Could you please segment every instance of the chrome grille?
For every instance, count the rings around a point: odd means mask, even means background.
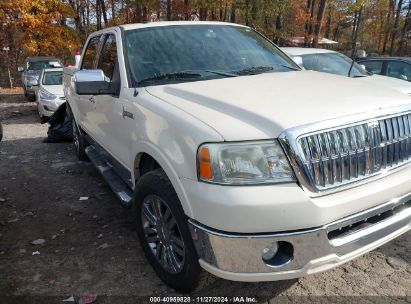
[[[411,113],[397,116],[370,121],[323,132],[319,132],[298,138],[297,144],[300,154],[304,171],[308,173],[312,186],[320,191],[355,182],[407,163],[411,160]]]

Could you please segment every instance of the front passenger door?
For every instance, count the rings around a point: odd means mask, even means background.
[[[76,94],[77,102],[79,117],[76,118],[81,126],[88,134],[93,135],[93,114],[95,109],[94,102],[95,96],[89,95],[80,95]],[[80,70],[90,70],[95,68],[97,61],[97,56],[100,44],[101,36],[94,36],[88,40],[86,49],[83,55]],[[71,80],[74,81],[74,79]]]
[[[125,101],[121,100],[120,95],[121,82],[120,69],[117,53],[116,33],[110,33],[103,36],[103,41],[97,65],[97,69],[101,69],[104,73],[106,80],[110,82],[110,85],[116,88],[116,93],[112,95],[105,94],[96,96],[96,109],[95,113],[98,124],[94,127],[97,135],[96,139],[102,147],[112,155],[125,168],[129,162],[129,144],[131,140],[130,134],[133,127],[134,120],[124,117],[123,113],[125,105]]]

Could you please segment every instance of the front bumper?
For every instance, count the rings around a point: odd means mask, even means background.
[[[40,116],[51,117],[58,108],[58,107],[66,101],[64,97],[58,97],[54,100],[44,100],[40,98],[38,98],[38,111]]]
[[[227,279],[237,281],[269,281],[291,279],[318,272],[324,271],[342,264],[378,247],[411,229],[411,192],[378,206],[317,228],[269,234],[241,234],[225,233],[210,229],[194,221],[189,221],[191,233],[200,259],[200,265],[212,274]],[[279,247],[278,255],[281,259],[265,262],[262,257],[263,249],[276,242],[280,244],[289,244],[285,247]],[[280,255],[281,250],[285,251]]]

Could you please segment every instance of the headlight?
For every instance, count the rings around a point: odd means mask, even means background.
[[[201,146],[198,151],[198,177],[202,181],[220,184],[235,185],[260,184],[267,184],[296,181],[289,163],[282,149],[277,141],[261,141],[257,142],[237,143],[205,144]]]
[[[39,98],[45,100],[52,100],[56,99],[57,96],[43,89],[40,89],[39,94]]]

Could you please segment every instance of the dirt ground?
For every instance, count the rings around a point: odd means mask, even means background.
[[[149,302],[148,296],[180,296],[176,292],[162,284],[146,260],[138,243],[133,225],[127,210],[122,208],[108,187],[90,163],[77,161],[71,143],[50,144],[42,143],[47,133],[47,125],[40,125],[36,110],[35,103],[22,103],[23,97],[9,97],[3,95],[0,99],[0,118],[4,127],[4,138],[0,145],[0,303],[74,303],[61,301],[73,295],[76,301],[83,295],[97,295],[97,303],[136,303]],[[198,296],[243,296],[256,297],[260,302],[277,303],[317,302],[352,303],[411,303],[411,232],[368,254],[334,270],[291,281],[260,283],[246,283],[232,282],[206,275],[202,286],[189,295],[192,301]],[[45,244],[32,246],[31,241],[44,238]],[[79,197],[89,197],[82,202]]]

